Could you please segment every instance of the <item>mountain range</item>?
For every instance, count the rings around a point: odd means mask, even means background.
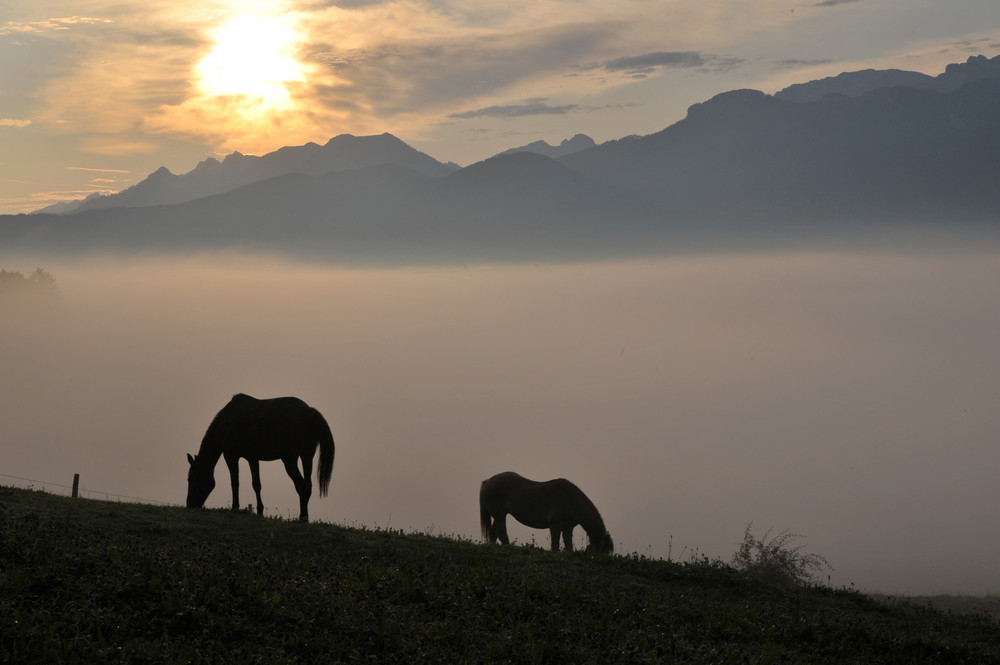
[[[0,218],[2,246],[72,251],[105,249],[160,251],[234,247],[302,253],[342,261],[439,260],[580,258],[666,251],[679,246],[716,246],[751,241],[768,246],[796,238],[901,228],[997,228],[1000,204],[1000,60],[976,56],[936,77],[898,70],[853,72],[789,87],[770,96],[756,90],[732,90],[690,107],[684,119],[656,133],[597,144],[582,134],[554,146],[538,141],[466,167],[438,161],[390,135],[333,137],[325,146],[311,143],[255,157],[234,153],[221,160],[207,159],[190,172],[177,176],[162,168],[118,195],[88,198],[74,207]]]

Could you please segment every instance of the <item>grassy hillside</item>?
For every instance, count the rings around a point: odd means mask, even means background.
[[[71,499],[28,490],[0,488],[0,662],[296,662],[733,663],[977,663],[1000,662],[1000,623],[984,614],[949,614],[909,604],[883,604],[856,592],[768,586],[715,563],[682,564],[631,557],[601,557],[580,553],[551,553],[534,548],[487,546],[445,538],[255,518],[249,514]]]

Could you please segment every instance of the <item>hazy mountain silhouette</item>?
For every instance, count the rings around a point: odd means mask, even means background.
[[[881,88],[903,86],[945,93],[951,92],[968,83],[985,78],[1000,78],[1000,56],[989,59],[980,55],[971,57],[964,63],[947,65],[945,72],[935,77],[921,73],[894,69],[886,70],[875,70],[871,69],[843,73],[839,75],[805,83],[794,84],[774,94],[776,98],[796,102],[809,102],[818,101],[828,94],[838,94],[856,97]]]
[[[1000,78],[977,80],[947,94],[901,86],[880,89],[855,97],[828,95],[816,102],[794,103],[753,90],[731,91],[691,107],[686,118],[656,134],[624,142],[612,142],[565,157],[562,162],[592,179],[655,200],[667,216],[707,219],[711,218],[833,220],[939,219],[994,220],[1000,207],[1000,97]]]
[[[401,166],[385,165],[315,176],[298,173],[283,175],[220,194],[176,205],[82,211],[68,216],[46,214],[7,216],[0,224],[0,243],[73,252],[96,249],[177,251],[231,247],[289,251],[348,262],[411,259],[453,260],[469,256],[501,260],[519,256],[534,258],[597,256],[622,247],[622,229],[606,221],[624,215],[634,224],[655,214],[613,188],[592,181],[549,158],[530,152],[495,157],[444,177],[431,177]]]
[[[401,165],[426,175],[441,176],[455,170],[457,166],[444,164],[416,150],[388,133],[376,136],[339,135],[322,146],[315,143],[292,147],[285,147],[262,156],[250,156],[234,152],[221,161],[211,158],[204,160],[188,173],[176,176],[163,166],[138,184],[116,194],[104,196],[92,196],[71,206],[64,204],[39,211],[63,214],[71,212],[122,207],[147,206],[181,203],[204,197],[223,193],[244,185],[291,173],[315,175],[387,164]]]
[[[456,170],[416,151],[394,137],[338,137],[323,147],[312,144],[253,158],[235,154],[220,163],[209,159],[184,177],[162,169],[116,199],[118,207],[82,210],[68,215],[39,214],[0,217],[1,247],[72,251],[100,250],[161,251],[235,247],[292,252],[340,261],[536,260],[630,255],[699,247],[771,246],[893,228],[990,229],[1000,226],[1000,77],[974,75],[993,72],[998,61],[973,58],[935,78],[943,89],[894,85],[852,95],[828,92],[815,101],[794,101],[752,90],[733,90],[691,107],[684,119],[654,134],[612,141],[553,158],[528,150],[517,150]],[[170,196],[186,198],[182,203],[120,207],[131,201],[169,200]]]
[[[542,140],[537,141],[515,148],[509,149],[497,154],[504,155],[519,152],[529,152],[539,154],[556,159],[597,145],[592,138],[583,134],[577,134],[571,138],[563,140],[558,146],[554,146]]]

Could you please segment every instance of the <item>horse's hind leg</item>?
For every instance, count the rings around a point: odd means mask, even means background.
[[[309,475],[303,477],[298,468],[298,457],[282,459],[287,473],[292,480],[300,499],[300,513],[299,520],[303,522],[308,522],[308,511],[307,507],[309,499],[311,495],[312,485]],[[311,459],[307,465],[304,461],[307,472],[311,471]]]
[[[258,460],[248,460],[252,481],[252,486],[256,494],[257,506],[257,512],[258,516],[262,516],[264,508],[261,495],[261,489],[262,487],[260,479],[259,462]]]
[[[559,527],[555,526],[550,527],[551,543],[551,551],[559,551],[560,534],[561,532]]]
[[[498,539],[502,545],[509,545],[509,540],[506,528],[506,514],[502,514],[502,515],[495,517],[493,523],[490,528],[490,544],[495,543]]]
[[[573,546],[572,536],[574,527],[570,526],[562,531],[563,540],[567,551],[573,551],[574,547]]]

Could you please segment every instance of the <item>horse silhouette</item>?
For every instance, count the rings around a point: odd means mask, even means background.
[[[552,551],[558,551],[561,534],[566,550],[573,551],[572,534],[575,525],[581,525],[588,535],[588,549],[602,553],[613,553],[613,542],[595,505],[575,484],[562,478],[541,482],[527,479],[514,472],[507,471],[493,476],[482,482],[480,492],[480,510],[483,542],[509,544],[505,518],[509,513],[519,522],[533,528],[550,530]]]
[[[308,521],[307,505],[312,492],[311,471],[316,448],[321,449],[317,473],[320,495],[326,496],[333,468],[335,447],[330,428],[321,413],[296,397],[261,399],[238,393],[215,417],[209,426],[196,456],[186,455],[189,462],[187,508],[201,508],[215,486],[214,469],[220,457],[224,457],[230,472],[233,498],[232,509],[238,510],[239,458],[247,459],[250,467],[253,488],[256,494],[258,516],[263,514],[259,468],[259,461],[282,460],[300,498],[300,521]],[[301,459],[302,469],[301,474],[297,463]]]

